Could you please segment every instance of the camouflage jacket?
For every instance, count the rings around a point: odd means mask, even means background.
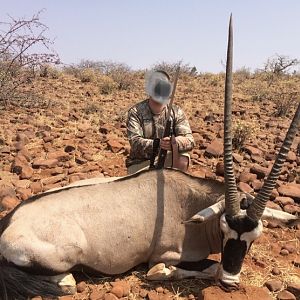
[[[131,107],[128,112],[127,125],[127,133],[131,148],[130,155],[126,162],[127,166],[150,159],[153,147],[153,138],[162,138],[166,121],[167,109],[165,109],[161,114],[157,115],[153,114],[149,106],[147,99]],[[191,151],[194,146],[194,141],[189,123],[184,113],[180,107],[176,105],[173,105],[171,115],[172,124],[171,127],[171,131],[175,134],[178,145],[179,152]]]

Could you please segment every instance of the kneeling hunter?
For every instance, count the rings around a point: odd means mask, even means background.
[[[129,157],[127,158],[126,165],[128,170],[128,174],[134,173],[142,169],[149,167],[151,157],[153,157],[153,147],[158,140],[160,149],[167,151],[167,155],[164,165],[166,167],[172,167],[187,171],[189,165],[190,159],[188,152],[192,150],[194,146],[194,141],[189,123],[182,109],[177,105],[173,104],[170,108],[170,117],[171,133],[172,137],[168,136],[164,138],[164,131],[168,116],[169,104],[172,91],[172,86],[169,75],[163,71],[154,71],[147,75],[145,87],[149,98],[138,103],[129,109],[127,121],[127,133],[131,148]]]

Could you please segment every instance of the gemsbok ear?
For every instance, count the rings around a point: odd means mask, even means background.
[[[278,222],[280,224],[290,227],[297,226],[295,225],[300,224],[300,218],[289,213],[273,209],[266,207],[264,211],[261,219],[264,220],[270,220]]]

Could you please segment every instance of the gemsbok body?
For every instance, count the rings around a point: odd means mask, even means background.
[[[266,208],[266,203],[270,196],[299,125],[300,115],[300,104],[297,110],[286,137],[272,169],[262,188],[255,198],[237,191],[233,167],[231,139],[232,60],[232,26],[230,20],[227,59],[225,93],[224,136],[224,149],[225,183],[209,179],[201,179],[173,169],[149,170],[109,182],[72,186],[47,192],[33,197],[19,205],[0,221],[0,279],[1,299],[25,299],[34,295],[51,296],[74,292],[75,282],[69,272],[83,269],[110,275],[123,273],[142,263],[148,263],[151,268],[147,275],[149,280],[164,280],[194,277],[217,279],[224,288],[229,290],[238,288],[240,272],[244,258],[252,243],[262,232],[262,218],[277,219],[284,223],[290,223],[297,220],[296,216]],[[222,253],[221,263],[207,260],[208,254]],[[184,269],[190,262],[203,262],[197,270]]]

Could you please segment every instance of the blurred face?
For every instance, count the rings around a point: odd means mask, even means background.
[[[166,106],[166,104],[162,104],[157,102],[151,98],[149,100],[149,105],[151,109],[154,114],[158,114],[162,112]]]

